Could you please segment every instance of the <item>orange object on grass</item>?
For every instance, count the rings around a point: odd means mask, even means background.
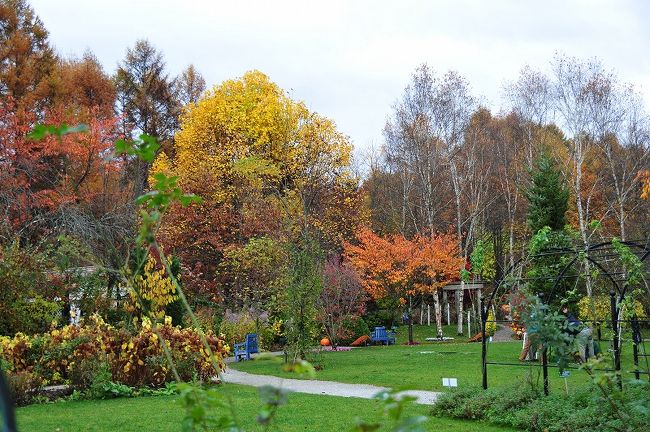
[[[363,344],[369,340],[371,338],[367,335],[363,335],[350,344],[352,346],[359,346]]]
[[[323,346],[330,346],[330,340],[327,338],[322,338],[320,342],[320,345]]]

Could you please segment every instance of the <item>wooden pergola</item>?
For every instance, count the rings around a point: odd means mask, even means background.
[[[460,281],[451,283],[443,287],[443,303],[445,310],[445,317],[448,325],[450,325],[450,319],[449,292],[453,292],[453,296],[456,301],[457,314],[459,311],[458,307],[461,290],[466,291],[474,292],[476,300],[476,313],[480,315],[480,302],[482,295],[482,291],[485,284],[480,282],[461,283]]]

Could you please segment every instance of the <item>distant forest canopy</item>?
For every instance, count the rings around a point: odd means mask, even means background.
[[[418,67],[389,116],[384,131],[385,142],[380,153],[371,159],[369,174],[362,185],[369,197],[373,229],[378,232],[400,232],[407,236],[432,230],[453,230],[462,240],[463,256],[468,256],[477,240],[489,238],[501,251],[499,255],[505,267],[516,259],[531,233],[526,223],[528,204],[527,194],[536,165],[541,158],[548,157],[559,169],[570,194],[566,219],[579,243],[590,244],[602,238],[641,239],[648,237],[650,226],[648,194],[648,170],[650,166],[650,121],[641,96],[633,84],[625,83],[596,59],[584,60],[558,54],[550,61],[550,74],[525,66],[516,80],[503,87],[504,108],[498,115],[481,106],[464,78],[455,71],[438,74],[425,64]]]
[[[467,260],[479,238],[490,245],[492,259],[504,265],[515,260],[531,234],[526,222],[528,201],[526,195],[537,160],[544,154],[556,162],[570,193],[566,218],[579,242],[592,243],[603,237],[647,238],[649,233],[650,121],[639,92],[595,59],[582,60],[560,54],[551,59],[548,75],[524,66],[518,78],[503,88],[505,105],[498,115],[480,105],[469,84],[458,72],[436,72],[426,65],[418,67],[388,116],[381,150],[368,158],[368,175],[359,179],[351,165],[352,144],[331,120],[309,110],[303,102],[296,101],[261,72],[254,71],[207,89],[204,77],[192,64],[176,77],[168,73],[163,54],[147,40],[137,40],[114,71],[106,72],[90,50],[77,59],[61,56],[51,47],[46,29],[26,0],[1,0],[0,5],[0,124],[0,211],[0,242],[42,248],[66,234],[87,247],[93,259],[113,268],[122,267],[135,236],[138,219],[134,198],[146,191],[153,172],[174,173],[185,190],[203,196],[203,204],[171,211],[161,229],[161,244],[181,260],[182,280],[192,297],[242,306],[278,281],[287,252],[278,245],[293,241],[307,228],[327,255],[336,255],[366,227],[381,235],[400,233],[408,238],[433,232],[448,232],[460,239],[460,256]],[[113,141],[142,134],[158,137],[162,147],[153,165],[129,157],[109,158]],[[87,124],[90,132],[35,142],[25,136],[37,124]]]

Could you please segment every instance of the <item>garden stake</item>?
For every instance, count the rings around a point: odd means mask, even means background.
[[[619,333],[619,323],[617,306],[615,294],[617,293],[613,290],[611,290],[610,293],[611,314],[612,320],[613,340],[614,358],[614,367],[616,376],[616,380],[620,389],[622,389],[622,383],[620,371],[621,367],[620,360]]]
[[[548,369],[547,349],[546,345],[543,349],[542,354],[543,379],[544,387],[544,392],[545,396],[549,396],[549,390]]]
[[[486,326],[487,312],[484,306],[484,301],[482,297],[480,301],[481,317],[481,328],[482,336],[481,340],[482,344],[482,379],[483,389],[488,389],[487,372],[487,365],[486,361],[487,357],[486,334]]]

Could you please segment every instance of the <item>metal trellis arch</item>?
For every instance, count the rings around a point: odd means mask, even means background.
[[[555,276],[537,278],[553,282],[552,287],[544,301],[549,304],[557,295],[558,288],[564,280],[575,280],[577,285],[578,279],[585,276],[579,273],[569,273],[577,266],[593,267],[597,272],[587,275],[588,280],[593,278],[594,286],[602,278],[603,282],[596,285],[601,288],[608,286],[607,292],[610,298],[610,319],[598,321],[598,342],[611,342],[612,351],[614,355],[612,369],[604,369],[615,373],[620,378],[621,366],[622,322],[629,322],[633,347],[634,370],[630,371],[638,380],[641,375],[646,375],[650,378],[650,368],[647,354],[641,332],[641,324],[650,324],[650,320],[641,320],[634,314],[630,320],[619,319],[619,306],[626,296],[628,289],[627,273],[621,269],[621,261],[613,241],[606,241],[583,248],[560,248],[548,249],[543,252],[521,258],[510,266],[500,279],[494,282],[492,291],[489,295],[481,298],[482,385],[484,389],[488,389],[488,365],[509,366],[522,366],[522,363],[494,362],[488,361],[488,337],[486,333],[486,326],[490,309],[494,307],[499,295],[505,294],[536,278],[534,277],[523,277],[524,269],[535,258],[547,257],[567,261]],[[645,263],[650,255],[650,238],[639,241],[620,241],[638,257],[641,262]],[[549,392],[548,368],[557,366],[548,364],[548,348],[543,346],[541,350],[541,364],[536,365],[542,368],[545,394]],[[612,331],[612,339],[608,341],[601,338],[600,324],[608,324]],[[498,320],[495,314],[494,323],[513,324],[512,316],[509,320]],[[645,369],[639,369],[639,358],[645,359]],[[619,378],[619,385],[623,384]],[[646,267],[641,271],[647,271]]]

